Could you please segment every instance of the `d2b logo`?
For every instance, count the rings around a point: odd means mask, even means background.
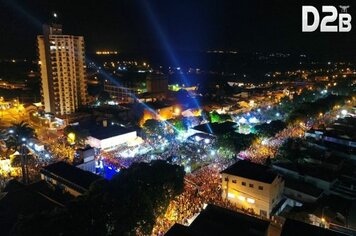
[[[351,22],[352,16],[347,12],[348,6],[339,6],[341,9],[341,13],[338,14],[337,8],[333,6],[322,6],[322,12],[327,14],[322,18],[320,22],[320,16],[318,10],[313,6],[302,6],[302,32],[314,32],[318,27],[320,23],[320,32],[350,32],[352,27]],[[307,17],[309,17],[313,14],[313,18],[310,23]],[[338,18],[338,22],[334,23]]]

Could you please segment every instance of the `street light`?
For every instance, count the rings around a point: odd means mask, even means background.
[[[26,141],[26,138],[24,138],[20,139],[24,142]]]

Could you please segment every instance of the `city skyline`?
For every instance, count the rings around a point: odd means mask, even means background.
[[[296,0],[292,3],[284,0],[92,0],[86,1],[52,0],[0,0],[0,220],[1,236],[51,235],[57,236],[74,235],[144,235],[165,236],[200,235],[206,236],[227,235],[249,236],[254,235],[286,236],[303,235],[356,235],[356,89],[355,32],[352,28],[355,4],[345,0]]]
[[[59,20],[68,32],[85,36],[87,49],[89,53],[99,50],[114,50],[127,53],[159,52],[163,54],[173,54],[180,51],[235,50],[239,52],[249,52],[260,51],[264,52],[279,51],[293,53],[302,53],[321,54],[335,56],[350,56],[355,49],[355,34],[353,29],[348,33],[301,33],[301,5],[313,5],[321,9],[321,5],[329,4],[338,5],[350,5],[349,12],[353,15],[354,4],[350,1],[325,1],[321,4],[316,1],[304,1],[300,3],[287,4],[280,0],[266,2],[260,1],[204,1],[169,1],[171,2],[138,0],[132,1],[108,1],[104,3],[93,1],[89,3],[75,3],[68,1],[51,1],[50,3],[38,0],[27,3],[21,0],[13,1],[3,0],[4,12],[1,16],[0,20],[2,34],[0,52],[3,56],[14,57],[32,57],[35,52],[34,44],[36,35],[41,32],[41,25],[48,22],[53,12],[57,13]],[[17,47],[8,47],[15,44]]]

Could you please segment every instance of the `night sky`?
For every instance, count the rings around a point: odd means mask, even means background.
[[[270,52],[272,51],[318,53],[338,55],[354,55],[356,51],[356,29],[356,4],[351,1],[337,1],[265,0],[130,0],[0,0],[0,58],[7,57],[36,57],[36,35],[41,33],[41,24],[47,22],[52,11],[57,12],[67,34],[84,35],[86,43],[87,51],[91,52],[101,49],[115,49],[121,52],[137,52],[161,50],[201,51],[217,49],[229,50]],[[349,12],[353,17],[353,30],[349,33],[301,33],[301,5],[305,4],[320,6],[321,2],[325,5],[351,5]]]

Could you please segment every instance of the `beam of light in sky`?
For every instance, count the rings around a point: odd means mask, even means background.
[[[42,24],[40,20],[39,20],[27,11],[19,4],[15,1],[17,0],[6,0],[3,2],[9,6],[19,13],[21,15],[27,18],[36,28],[41,30],[42,28]]]
[[[15,0],[6,0],[5,2],[20,14],[24,16],[29,19],[32,24],[38,29],[42,29],[42,25],[41,21],[26,11],[21,5],[16,3]],[[130,97],[134,99],[134,101],[138,101],[148,110],[152,113],[159,117],[160,117],[155,110],[150,107],[145,103],[144,102],[140,102],[138,98],[133,94],[128,91],[128,89],[123,86],[120,85],[118,81],[117,81],[113,78],[107,73],[103,70],[102,70],[98,68],[97,69],[105,78],[109,80],[116,85],[124,90]],[[167,125],[171,127],[175,130],[179,132],[178,129],[169,122],[165,120],[162,121]],[[91,63],[90,59],[86,58],[87,63]]]
[[[153,10],[148,1],[149,0],[142,0],[142,2],[145,8],[147,15],[155,30],[159,37],[158,37],[168,55],[172,62],[175,68],[180,67],[180,64],[177,58],[174,53],[172,48],[166,35],[163,31],[161,26]],[[189,81],[186,77],[184,73],[181,73],[181,78],[184,84],[189,87],[190,86],[190,82]],[[195,97],[190,97],[192,98],[195,105],[200,109],[201,109],[201,107],[198,101]],[[210,132],[213,133],[213,132],[208,122],[207,126]],[[205,120],[207,120],[204,113],[202,113]]]
[[[121,89],[125,91],[125,93],[135,101],[139,102],[142,106],[150,112],[154,114],[156,115],[154,116],[160,117],[160,115],[153,109],[145,103],[139,100],[139,99],[135,94],[130,92],[127,88],[122,85],[114,78],[104,70],[96,66],[95,62],[94,62],[87,57],[86,58],[86,64],[89,65],[93,65],[98,72],[99,73],[104,76],[105,80],[109,80],[112,84],[114,84]],[[172,128],[179,133],[180,131],[172,124],[166,120],[161,120],[162,122]]]

